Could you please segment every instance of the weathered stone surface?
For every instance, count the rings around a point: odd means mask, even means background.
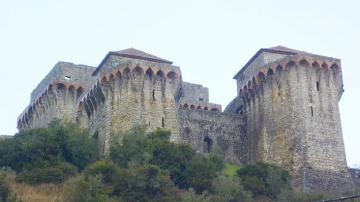
[[[206,153],[213,152],[223,154],[226,160],[239,164],[247,162],[247,157],[248,145],[244,143],[246,136],[245,131],[245,127],[242,121],[241,122],[242,117],[236,114],[226,113],[194,109],[194,110],[179,107],[178,114],[180,129],[180,138],[182,142],[189,143],[192,147],[198,151]]]
[[[197,151],[205,153],[215,152],[223,154],[226,160],[237,164],[250,163],[261,161],[273,163],[289,170],[294,179],[294,187],[304,191],[340,191],[353,186],[351,175],[358,180],[357,175],[347,170],[338,103],[343,91],[341,67],[339,59],[321,56],[282,47],[276,47],[268,49],[260,49],[255,55],[234,77],[237,81],[237,95],[221,113],[221,105],[209,103],[209,90],[201,85],[183,82],[180,68],[171,62],[135,49],[129,49],[109,53],[97,68],[69,63],[58,63],[32,93],[31,103],[18,118],[18,129],[40,127],[44,127],[54,118],[65,119],[75,122],[81,127],[88,128],[92,134],[98,133],[101,154],[107,154],[111,139],[121,139],[121,134],[138,124],[146,125],[149,132],[159,127],[168,129],[172,131],[171,141],[178,143],[188,143]],[[113,138],[111,134],[120,134]]]

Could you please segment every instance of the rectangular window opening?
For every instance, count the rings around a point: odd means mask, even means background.
[[[311,105],[311,115],[313,116],[314,115],[313,108]]]
[[[203,98],[199,98],[199,101],[204,101],[204,99]]]
[[[317,90],[318,92],[319,90],[319,81],[316,82]]]

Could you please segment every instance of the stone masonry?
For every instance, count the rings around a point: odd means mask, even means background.
[[[18,126],[20,130],[28,128],[45,127],[53,119],[65,119],[76,123],[81,127],[89,129],[91,134],[98,134],[101,154],[106,155],[113,134],[118,134],[117,138],[136,125],[146,125],[148,132],[161,127],[172,131],[171,141],[178,143],[188,143],[199,152],[208,153],[221,153],[226,160],[238,164],[252,163],[260,161],[276,164],[288,170],[294,179],[294,187],[303,191],[340,191],[353,186],[353,181],[347,167],[338,105],[343,89],[340,60],[278,46],[272,48],[260,49],[234,77],[237,82],[237,95],[223,111],[221,105],[209,103],[209,89],[200,85],[183,82],[180,68],[169,61],[132,48],[108,53],[97,68],[88,66],[63,62],[59,62],[32,92],[30,104],[18,118]]]

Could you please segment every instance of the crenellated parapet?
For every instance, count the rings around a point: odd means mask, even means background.
[[[18,123],[17,125],[19,129],[41,127],[45,127],[53,120],[63,118],[73,122],[75,119],[76,106],[77,100],[86,89],[90,86],[93,81],[92,73],[96,68],[84,65],[78,65],[67,62],[58,62],[43,80],[38,85],[31,94],[30,104],[25,109],[18,118]]]
[[[226,160],[237,164],[250,163],[261,161],[276,164],[288,170],[293,177],[294,187],[306,191],[335,191],[343,189],[351,185],[349,172],[346,163],[338,103],[343,91],[341,61],[337,59],[278,46],[277,47],[260,49],[233,78],[237,80],[237,95],[222,113],[222,106],[209,102],[209,89],[201,85],[184,82],[180,68],[168,60],[132,48],[109,52],[97,67],[93,67],[60,61],[38,85],[31,94],[30,104],[18,118],[18,129],[45,127],[54,119],[65,119],[76,123],[80,127],[88,129],[90,133],[98,138],[100,154],[105,155],[109,150],[110,142],[120,140],[125,132],[137,125],[144,125],[149,132],[161,127],[171,131],[170,140],[176,143],[188,143],[199,152],[208,153],[222,153]]]
[[[213,111],[217,111],[221,112],[222,110],[221,105],[217,104],[209,103],[205,103],[200,102],[196,103],[185,103],[180,106],[180,107],[193,110],[198,110]]]
[[[17,127],[20,129],[27,128],[45,127],[52,120],[56,118],[64,118],[71,119],[72,115],[71,109],[66,112],[64,110],[69,106],[75,106],[77,99],[81,96],[85,89],[79,84],[74,82],[69,81],[53,80],[44,91],[38,98],[33,100],[23,112],[19,115]],[[67,105],[60,108],[59,109],[59,105]]]
[[[288,71],[289,69],[297,66],[298,67],[312,68],[317,71],[321,71],[329,77],[331,73],[332,80],[333,79],[338,90],[338,95],[340,100],[343,90],[342,78],[341,67],[341,63],[339,59],[336,59],[322,56],[318,56],[301,53],[293,56],[288,56],[279,60],[265,65],[260,68],[256,71],[244,78],[239,82],[239,90],[238,94],[242,93],[246,96],[252,96],[257,86],[264,84],[265,81],[273,79],[275,75],[279,75],[283,71]]]
[[[293,186],[303,191],[340,190],[352,185],[347,169],[338,103],[343,91],[341,64],[339,59],[323,56],[281,47],[275,47],[268,49],[260,49],[234,77],[237,81],[238,95],[229,105],[225,111],[244,115],[244,119],[246,127],[246,142],[250,145],[248,153],[250,162],[262,161],[276,164],[288,170],[293,177]]]

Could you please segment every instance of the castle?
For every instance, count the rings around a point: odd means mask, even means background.
[[[209,103],[209,90],[201,85],[183,82],[180,68],[169,61],[132,48],[108,53],[98,66],[94,67],[64,62],[59,62],[32,92],[30,104],[19,117],[17,125],[20,130],[28,128],[46,127],[49,122],[55,119],[65,119],[71,121],[84,128],[88,128],[92,134],[97,133],[102,154],[107,154],[112,134],[120,134],[139,124],[146,125],[149,131],[160,127],[172,130],[171,141],[178,143],[188,143],[197,151],[207,153],[215,152],[223,154],[226,160],[238,164],[250,163],[262,161],[276,164],[290,171],[293,178],[294,187],[304,191],[337,191],[353,185],[347,166],[341,127],[338,103],[343,92],[341,64],[339,59],[309,53],[278,46],[277,47],[260,49],[233,78],[237,80],[237,95],[223,111],[221,105]]]

